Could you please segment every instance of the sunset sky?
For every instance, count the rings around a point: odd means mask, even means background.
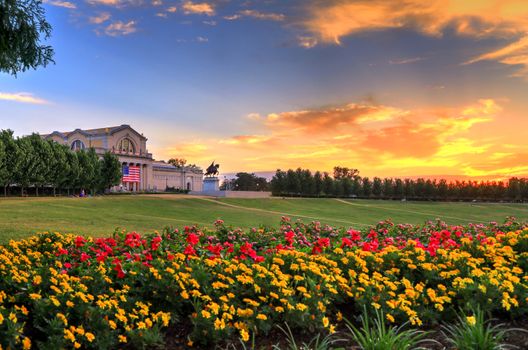
[[[301,167],[329,171],[336,165],[359,168],[363,176],[470,176],[478,179],[528,175],[528,0],[434,1],[412,0],[333,0],[263,1],[80,0],[76,1],[44,0],[48,19],[54,30],[50,43],[55,49],[56,64],[12,76],[0,73],[0,129],[11,128],[19,135],[128,124],[149,138],[149,150],[158,159],[180,157],[204,167],[214,159],[221,164],[220,172],[259,171]]]

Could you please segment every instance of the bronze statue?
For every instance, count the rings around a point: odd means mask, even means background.
[[[215,164],[214,160],[209,167],[206,170],[205,176],[215,176],[219,174],[219,172],[218,170],[220,165],[219,164]]]

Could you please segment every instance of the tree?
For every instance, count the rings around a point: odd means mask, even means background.
[[[49,182],[53,187],[53,195],[56,196],[56,189],[61,186],[64,182],[65,178],[69,172],[69,164],[67,160],[66,152],[71,152],[67,146],[58,143],[50,140],[51,141],[47,141],[49,144],[53,155],[52,158],[52,164],[50,165],[49,178],[48,177]]]
[[[50,37],[52,28],[45,18],[45,11],[40,0],[2,0],[0,3],[0,71],[15,75],[19,72],[25,71],[31,68],[35,69],[39,66],[45,66],[53,61],[53,56],[54,52],[51,46],[42,44],[42,40],[46,40]]]
[[[357,169],[349,168],[345,167],[335,166],[333,176],[335,180],[339,180],[345,178],[353,179],[354,178],[359,175],[359,170]]]
[[[286,176],[286,172],[282,171],[283,170],[278,169],[272,179],[270,183],[271,190],[273,195],[280,195],[285,193],[286,191],[287,183]]]
[[[70,190],[75,188],[79,182],[80,170],[79,162],[78,157],[78,152],[73,152],[66,146],[65,146],[66,163],[67,165],[64,173],[64,177],[61,186],[67,189],[68,196],[70,194]]]
[[[24,196],[24,189],[30,186],[32,178],[33,178],[32,174],[36,171],[37,165],[38,160],[35,159],[35,156],[31,141],[30,141],[29,137],[16,138],[16,143],[18,151],[19,163],[15,173],[14,180],[21,188],[21,196]]]
[[[14,183],[20,163],[21,159],[19,150],[16,142],[13,136],[13,131],[9,130],[2,130],[0,133],[0,139],[3,145],[4,150],[3,167],[4,168],[0,167],[0,183],[4,188],[4,196],[7,196],[7,190],[10,185]]]
[[[88,188],[91,189],[92,195],[96,195],[95,194],[101,182],[101,162],[99,161],[99,157],[96,153],[95,148],[89,148],[87,152],[87,158],[89,165],[93,170],[91,177],[88,178]]]
[[[371,197],[370,196],[372,192],[372,183],[367,176],[362,179],[362,188],[363,196],[367,197]]]
[[[33,167],[29,180],[35,187],[35,193],[38,197],[39,192],[39,188],[47,184],[49,181],[53,157],[53,153],[50,144],[42,139],[38,134],[33,134],[27,137],[31,145],[31,149],[33,162]]]
[[[104,153],[103,157],[100,161],[100,178],[99,185],[101,189],[105,190],[117,185],[121,182],[122,172],[121,164],[117,156],[112,153],[108,151]]]
[[[382,189],[382,180],[378,177],[374,177],[372,184],[372,193],[375,197],[379,198],[381,197]]]
[[[334,182],[334,180],[329,175],[327,172],[324,172],[323,177],[323,191],[326,196],[330,196],[334,194],[335,187]]]
[[[187,160],[182,158],[172,158],[168,160],[168,163],[173,165],[174,166],[179,168],[184,167],[187,162]]]
[[[264,191],[268,190],[268,183],[266,178],[256,176],[254,173],[240,172],[236,174],[236,178],[227,182],[225,187],[229,186],[229,188],[234,190],[241,191]]]
[[[323,191],[323,179],[322,175],[320,171],[316,171],[314,174],[314,186],[315,194],[318,196],[320,196]]]
[[[5,147],[3,143],[2,138],[0,138],[0,184],[4,184],[8,178],[9,172],[6,166],[7,160],[7,156],[5,151]]]

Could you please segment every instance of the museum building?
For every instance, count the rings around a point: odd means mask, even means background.
[[[113,190],[144,191],[163,191],[167,188],[186,189],[194,191],[202,191],[203,181],[203,173],[201,169],[196,167],[176,167],[163,161],[156,161],[147,149],[147,138],[128,125],[83,130],[79,129],[69,132],[61,132],[55,131],[50,134],[42,135],[43,138],[53,140],[59,143],[68,145],[73,150],[80,150],[90,148],[94,148],[97,154],[101,156],[107,151],[114,153],[119,159],[124,169],[139,169],[139,179],[131,182],[123,182]]]

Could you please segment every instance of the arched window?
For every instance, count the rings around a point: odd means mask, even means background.
[[[135,153],[135,149],[134,144],[129,138],[125,138],[121,140],[118,145],[118,149],[120,152],[131,153]]]
[[[80,140],[76,140],[72,142],[71,146],[71,150],[76,151],[80,150],[84,150],[85,148],[85,147],[84,143]]]

